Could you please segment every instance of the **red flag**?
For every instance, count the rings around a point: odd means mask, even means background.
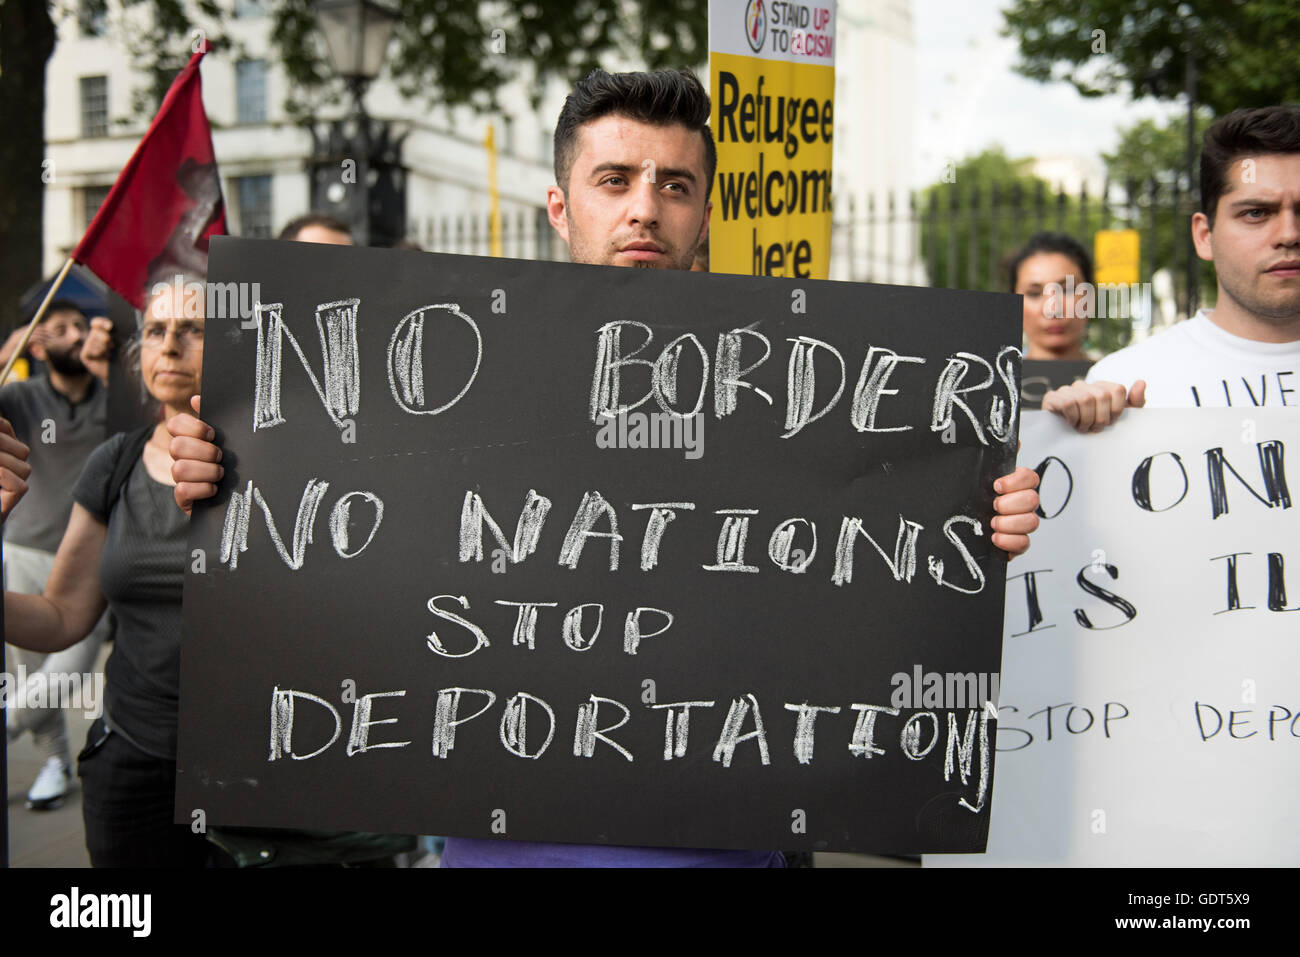
[[[89,268],[136,308],[144,308],[146,287],[156,282],[169,282],[179,273],[206,273],[209,236],[226,234],[225,214],[209,124],[202,103],[199,64],[205,50],[194,55],[173,82],[153,120],[71,257]]]

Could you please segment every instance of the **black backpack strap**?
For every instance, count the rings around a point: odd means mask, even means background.
[[[116,503],[136,462],[142,456],[143,451],[155,429],[155,425],[147,425],[127,433],[121,445],[109,483],[107,506],[109,513]]]

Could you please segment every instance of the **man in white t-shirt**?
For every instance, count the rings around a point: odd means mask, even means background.
[[[1300,105],[1237,110],[1217,120],[1205,133],[1201,163],[1201,210],[1192,217],[1192,233],[1198,256],[1214,262],[1217,278],[1217,305],[1146,340],[1102,359],[1090,369],[1086,382],[1057,389],[1045,395],[1042,408],[1062,415],[1079,431],[1100,431],[1129,407],[1300,406]]]

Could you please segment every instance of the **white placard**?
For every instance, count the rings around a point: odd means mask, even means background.
[[[1080,865],[1300,865],[1300,519],[1300,414],[1292,410],[1253,409],[1131,410],[1101,435],[1078,435],[1050,412],[1024,415],[1020,463],[1034,467],[1047,460],[1040,489],[1045,518],[1028,552],[1010,563],[990,839],[986,855],[926,855],[925,866]]]

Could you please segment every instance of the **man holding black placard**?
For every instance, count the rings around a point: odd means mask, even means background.
[[[708,123],[710,99],[691,73],[674,71],[616,74],[595,71],[577,85],[561,112],[555,136],[555,169],[558,185],[547,189],[549,219],[578,263],[689,270],[707,232],[716,153]],[[443,860],[449,866],[783,866],[780,853],[707,849],[592,846],[449,838]],[[187,513],[195,500],[213,496],[224,473],[212,429],[192,416],[180,415],[170,421],[177,502]],[[1037,524],[1037,475],[1023,467],[997,480],[992,543],[1014,555],[1024,551]]]

